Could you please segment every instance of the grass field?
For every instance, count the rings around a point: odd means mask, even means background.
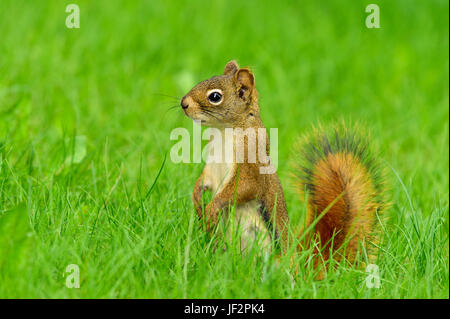
[[[1,0],[0,11],[0,298],[371,298],[449,298],[449,28],[448,1],[378,0],[381,29],[365,28],[365,6],[373,1],[181,1],[39,1]],[[289,166],[293,142],[320,121],[325,125],[340,120],[364,122],[388,172],[393,205],[388,213],[377,263],[381,276],[381,288],[367,289],[364,269],[342,266],[331,272],[325,280],[315,282],[312,269],[301,269],[294,283],[283,262],[241,255],[234,250],[213,253],[208,236],[201,232],[191,202],[191,191],[203,164],[176,164],[167,159],[158,177],[165,155],[175,143],[169,139],[171,130],[179,126],[192,130],[192,121],[183,115],[176,99],[184,95],[197,82],[221,73],[226,62],[233,59],[254,69],[263,119],[266,126],[279,128],[279,175],[284,187],[293,230],[301,224],[305,208],[291,186]],[[80,29],[66,29],[66,4],[73,2],[80,6]],[[80,289],[66,287],[68,264],[80,266]],[[300,255],[300,263],[309,256]]]

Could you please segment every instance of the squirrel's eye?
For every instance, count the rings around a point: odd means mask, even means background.
[[[221,92],[218,90],[214,90],[210,92],[209,91],[207,98],[208,96],[208,100],[213,104],[217,104],[221,102],[223,97]]]

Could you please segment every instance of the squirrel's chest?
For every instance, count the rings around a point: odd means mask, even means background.
[[[207,178],[209,186],[210,186],[213,193],[214,194],[218,193],[232,178],[234,174],[234,163],[208,163],[205,167],[205,174]]]
[[[217,193],[233,178],[236,165],[233,160],[235,147],[234,138],[230,139],[222,131],[220,136],[215,136],[208,145],[208,160],[204,170],[205,178],[205,182],[209,184],[213,193]],[[232,152],[233,156],[231,160],[227,160],[227,152]]]
[[[225,164],[219,164],[213,163],[215,164],[209,164],[209,170],[211,173],[211,188],[213,192],[213,193],[217,193],[231,180],[233,173],[233,165],[224,163]]]

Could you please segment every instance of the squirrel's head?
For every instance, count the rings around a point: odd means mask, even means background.
[[[194,120],[199,121],[204,125],[214,127],[226,127],[243,126],[254,118],[259,117],[259,107],[257,101],[257,92],[255,88],[255,81],[253,73],[247,68],[239,68],[238,64],[234,61],[229,61],[225,67],[224,74],[219,76],[215,76],[198,84],[185,95],[181,100],[181,106],[185,114]]]

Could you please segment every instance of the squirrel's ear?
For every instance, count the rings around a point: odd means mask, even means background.
[[[235,74],[239,67],[236,61],[234,60],[232,60],[227,63],[224,70],[224,75],[231,75]]]
[[[239,97],[244,99],[247,100],[251,95],[253,91],[253,89],[255,85],[255,81],[253,73],[247,68],[241,68],[236,72],[235,77],[234,77],[237,84]]]

